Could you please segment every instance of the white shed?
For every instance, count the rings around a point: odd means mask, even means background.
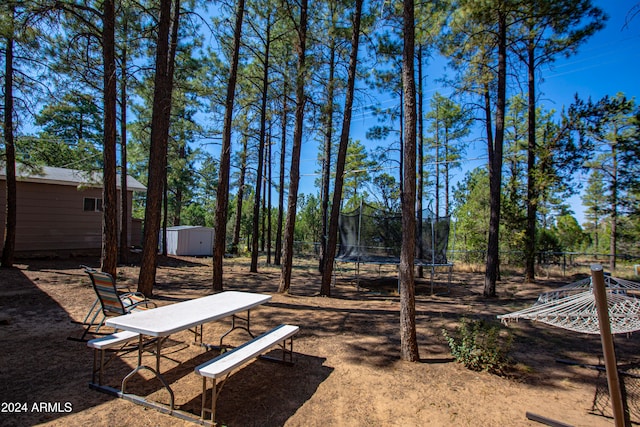
[[[187,256],[213,256],[213,244],[214,230],[213,228],[198,226],[176,226],[167,228],[167,253],[172,255]]]

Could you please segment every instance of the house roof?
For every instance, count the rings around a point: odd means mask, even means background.
[[[102,174],[63,168],[45,166],[39,167],[39,171],[34,171],[20,164],[16,164],[16,177],[18,181],[60,185],[67,185],[79,187],[102,187]],[[127,175],[127,189],[133,191],[146,192],[146,187],[134,178]],[[3,163],[0,167],[0,180],[6,180],[6,170]],[[120,174],[116,178],[117,187],[120,188]]]

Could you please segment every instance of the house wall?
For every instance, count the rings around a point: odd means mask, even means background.
[[[102,239],[102,211],[84,211],[84,198],[89,197],[102,199],[102,190],[98,188],[79,189],[75,186],[25,182],[17,181],[17,205],[16,252],[35,252],[89,250],[100,250]],[[4,242],[6,207],[6,185],[4,179],[0,183],[0,234]],[[131,237],[131,215],[129,211],[129,242]],[[131,203],[132,193],[128,191],[129,209],[131,209]]]

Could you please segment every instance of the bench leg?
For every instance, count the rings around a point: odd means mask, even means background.
[[[203,376],[202,381],[202,396],[201,401],[201,419],[204,420],[205,418],[205,414],[207,411],[206,407],[207,387],[207,378]],[[214,388],[215,386],[215,379],[214,381]],[[213,418],[213,413],[212,416]]]
[[[102,385],[104,368],[106,364],[104,358],[105,350],[101,349],[93,348],[93,356],[92,383],[95,384],[96,382],[96,373],[98,377],[98,385]]]
[[[282,351],[282,356],[281,360],[280,360],[266,356],[261,356],[261,358],[268,360],[279,362],[286,364],[293,365],[293,336],[283,340],[279,346]]]
[[[98,385],[102,385],[105,367],[115,356],[115,353],[110,359],[105,362],[105,349],[101,349],[93,348],[93,364],[92,379],[92,383],[96,384],[96,373],[98,377]]]
[[[98,373],[98,350],[94,348],[93,351],[93,363],[92,374],[92,378],[91,382],[95,384],[96,376],[97,371]],[[99,377],[100,379],[98,384],[101,384],[101,378]]]
[[[289,363],[292,364],[293,362],[293,337],[289,337],[291,338],[288,338],[289,342],[289,347],[287,350],[287,340],[284,341],[282,347],[283,353],[282,358],[283,362],[286,362],[286,357],[288,354],[289,358]]]
[[[206,419],[206,414],[210,412],[210,420],[213,426],[214,424],[215,426],[216,408],[217,399],[219,392],[218,387],[218,383],[216,378],[212,378],[211,403],[210,409],[206,407],[207,393],[207,377],[203,377],[202,382],[202,390],[201,413],[201,418],[204,422]]]
[[[101,385],[102,385],[103,380],[103,376],[105,364],[104,358],[105,356],[105,352],[104,350],[100,350],[100,366],[98,383]]]
[[[273,356],[261,355],[257,358],[267,361],[286,364],[289,365],[293,365],[293,336],[288,338],[277,344],[282,351],[282,357],[280,358]]]
[[[216,406],[218,394],[217,385],[217,379],[213,378],[212,391],[212,395],[211,410],[210,408],[211,414],[211,421],[214,426],[216,422]]]
[[[210,408],[206,408],[207,386],[207,377],[203,377],[203,388],[202,392],[201,413],[201,419],[204,421],[206,417],[206,413],[211,413],[211,423],[215,426],[216,407],[217,399],[222,390],[223,387],[230,374],[231,373],[227,373],[225,377],[219,383],[217,378],[212,378],[212,390],[211,394],[212,400]]]

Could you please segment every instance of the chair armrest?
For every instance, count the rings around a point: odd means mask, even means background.
[[[118,283],[117,285],[116,283],[116,289],[120,292],[131,293],[132,293],[131,289],[128,284],[122,284]],[[126,289],[126,292],[125,291]]]
[[[123,304],[128,311],[134,308],[139,307],[153,308],[156,307],[155,303],[147,299],[142,293],[138,292],[128,292],[120,295],[120,298]]]

